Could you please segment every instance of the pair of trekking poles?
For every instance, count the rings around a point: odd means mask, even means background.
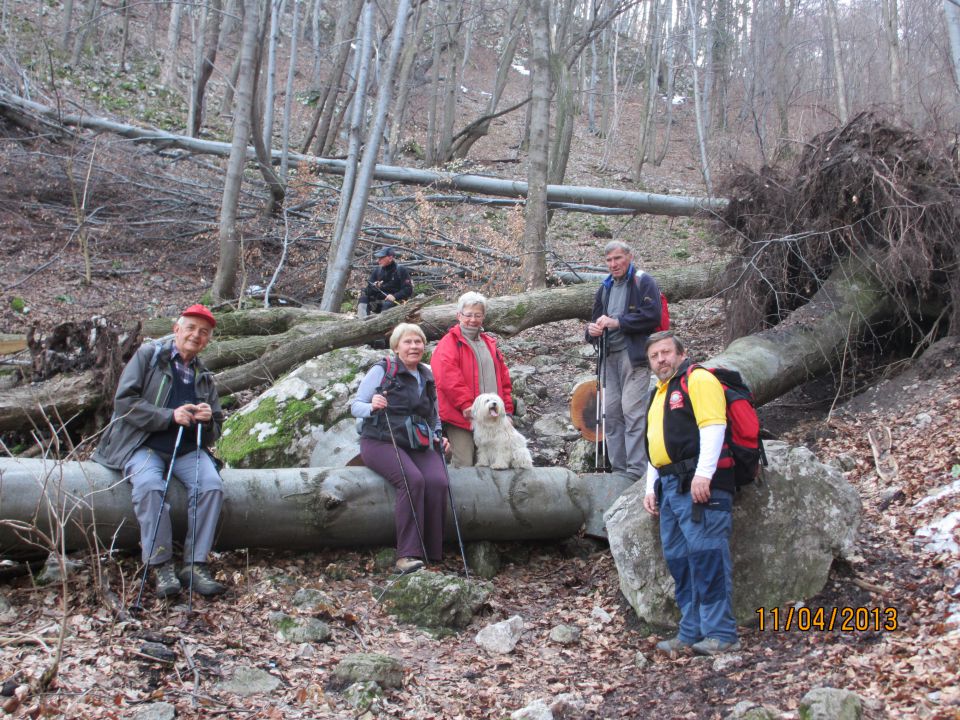
[[[386,422],[394,449],[405,491],[407,495],[421,547],[425,565],[429,559],[423,533],[418,519],[409,484],[402,462],[392,426],[387,418]],[[451,485],[447,464],[442,445],[442,440],[438,440],[438,449],[447,483],[448,495],[458,543],[464,567],[465,577],[469,579],[469,571]]]
[[[136,603],[130,607],[131,612],[142,612],[144,608],[141,603],[150,567],[149,563],[153,556],[160,522],[174,466],[183,435],[184,425],[179,425],[162,493],[145,566]],[[196,458],[192,508],[192,529],[191,554],[195,551],[197,514],[197,509],[199,498],[199,470],[200,454],[202,447],[202,423],[197,423],[196,446]],[[194,573],[191,567],[188,597],[188,613],[192,612],[192,604]]]
[[[605,365],[607,358],[607,330],[604,329],[597,344],[598,354],[596,366],[596,392],[595,415],[595,468],[599,471],[606,471],[606,462],[605,458],[606,446],[606,388]]]

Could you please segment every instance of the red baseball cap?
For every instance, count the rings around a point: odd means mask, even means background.
[[[190,316],[201,318],[210,323],[211,327],[216,327],[216,321],[212,313],[208,308],[201,304],[194,304],[185,309],[181,314],[181,317]]]

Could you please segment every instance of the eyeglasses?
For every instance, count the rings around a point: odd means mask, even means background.
[[[465,319],[471,320],[478,319],[482,320],[486,316],[482,313],[467,313],[461,312],[459,315]]]

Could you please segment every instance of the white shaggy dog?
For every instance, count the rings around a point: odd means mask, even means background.
[[[515,429],[507,416],[502,398],[495,394],[481,394],[475,400],[472,406],[472,424],[474,441],[477,448],[476,465],[500,469],[512,468],[529,469],[533,467],[532,457],[526,446],[526,439]]]

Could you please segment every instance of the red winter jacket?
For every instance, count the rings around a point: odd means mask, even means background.
[[[463,336],[458,323],[439,341],[432,355],[431,363],[437,390],[440,420],[467,430],[471,429],[470,421],[464,417],[463,411],[471,407],[479,392],[479,370],[474,352]],[[513,415],[512,386],[508,369],[493,337],[481,331],[479,336],[485,343],[493,359],[497,381],[497,393],[503,400],[507,413]]]

